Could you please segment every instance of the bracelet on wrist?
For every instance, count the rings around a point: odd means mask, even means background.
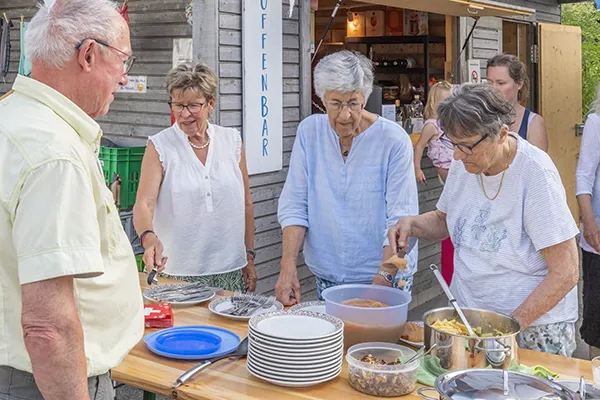
[[[144,246],[144,238],[149,234],[154,234],[157,238],[157,236],[153,230],[146,230],[139,236],[140,238],[140,244],[142,248],[146,248]]]

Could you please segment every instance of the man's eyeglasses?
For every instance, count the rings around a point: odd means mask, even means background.
[[[179,113],[183,112],[183,110],[187,108],[187,109],[190,114],[195,114],[199,113],[206,104],[207,103],[193,103],[185,105],[184,104],[176,103],[169,101],[168,103],[171,108],[173,112]]]
[[[453,142],[443,133],[440,137],[440,141],[448,148],[454,150],[455,147],[464,153],[468,155],[473,154],[473,149],[477,146],[490,136],[486,134],[480,139],[475,143],[473,145],[457,144]]]
[[[124,62],[124,74],[129,74],[135,62],[136,57],[126,53],[114,47],[103,41],[97,39],[89,38],[85,38],[74,47],[79,50],[86,40],[91,40],[101,45],[116,51],[126,56],[128,58]]]
[[[362,111],[363,107],[362,103],[358,101],[342,102],[333,100],[331,101],[326,101],[325,104],[327,110],[334,112],[340,112],[343,108],[343,107],[347,106],[350,112],[355,113]]]

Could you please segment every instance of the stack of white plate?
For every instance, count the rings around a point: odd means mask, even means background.
[[[255,316],[249,322],[249,350],[247,360],[247,369],[253,376],[279,386],[294,387],[306,387],[316,385],[333,379],[341,373],[344,352],[343,323],[340,319],[322,313],[307,311],[297,311],[293,313],[278,311]]]

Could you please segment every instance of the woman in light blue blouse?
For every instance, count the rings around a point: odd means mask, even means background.
[[[417,245],[407,253],[408,268],[397,275],[394,269],[380,268],[381,261],[395,254],[387,240],[387,231],[402,217],[418,215],[418,196],[414,172],[412,145],[408,134],[397,124],[363,109],[373,87],[373,67],[371,61],[359,53],[344,50],[324,57],[314,69],[315,90],[328,111],[326,115],[313,115],[302,121],[298,128],[287,179],[279,201],[278,218],[283,230],[283,250],[280,275],[276,287],[277,299],[287,305],[301,302],[300,285],[297,273],[297,258],[302,245],[305,262],[317,278],[317,292],[320,299],[322,290],[333,285],[353,283],[371,283],[397,287],[410,292],[417,261]]]

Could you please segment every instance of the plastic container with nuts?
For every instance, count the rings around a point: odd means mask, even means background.
[[[417,383],[417,369],[419,365],[419,359],[408,364],[404,364],[401,360],[408,360],[417,353],[413,350],[404,346],[388,343],[373,342],[358,344],[349,348],[346,357],[348,364],[348,375],[351,386],[357,390],[370,395],[385,397],[390,397],[406,395],[414,391]]]

